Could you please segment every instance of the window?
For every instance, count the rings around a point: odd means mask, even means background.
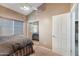
[[[13,33],[13,21],[2,18],[0,18],[0,35],[4,36],[7,35],[12,35]]]
[[[23,34],[23,21],[16,21],[3,18],[0,18],[0,36],[15,35]]]
[[[24,34],[23,33],[23,22],[21,21],[14,21],[14,35]]]

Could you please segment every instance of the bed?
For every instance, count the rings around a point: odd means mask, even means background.
[[[23,35],[18,35],[20,36],[1,36],[0,39],[0,56],[26,56],[33,53],[33,43],[31,39],[27,38]]]

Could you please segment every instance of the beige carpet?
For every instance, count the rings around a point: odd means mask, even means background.
[[[60,56],[60,55],[55,53],[48,49],[39,45],[40,44],[36,44],[38,43],[34,41],[34,46],[33,47],[35,52],[29,56]]]

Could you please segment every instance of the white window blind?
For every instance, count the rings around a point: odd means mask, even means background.
[[[16,21],[4,18],[0,18],[0,36],[15,35],[23,34],[23,21]]]
[[[14,35],[24,34],[23,33],[23,22],[21,21],[14,21]]]
[[[3,36],[8,35],[12,35],[13,29],[13,21],[7,19],[1,18],[0,19],[0,35]]]

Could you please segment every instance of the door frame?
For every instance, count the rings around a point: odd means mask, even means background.
[[[70,47],[72,48],[70,49],[70,54],[71,56],[75,56],[75,19],[74,18],[75,17],[75,9],[77,5],[76,3],[73,4],[72,8],[71,8],[70,12],[72,17],[70,18],[71,19],[71,22],[70,23],[71,23],[71,34],[70,35],[71,35],[71,42],[70,42]],[[73,16],[74,16],[74,17]],[[73,18],[72,17],[73,17]]]
[[[39,33],[39,21],[38,20],[35,20],[35,21],[28,21],[28,25],[27,25],[27,35],[29,37],[29,35],[28,32],[31,32],[31,30],[30,30],[30,23],[35,23],[35,22],[38,22],[38,33]],[[32,35],[31,35],[31,39],[32,39]],[[40,40],[38,42],[39,42]],[[28,30],[29,30],[29,31]]]

